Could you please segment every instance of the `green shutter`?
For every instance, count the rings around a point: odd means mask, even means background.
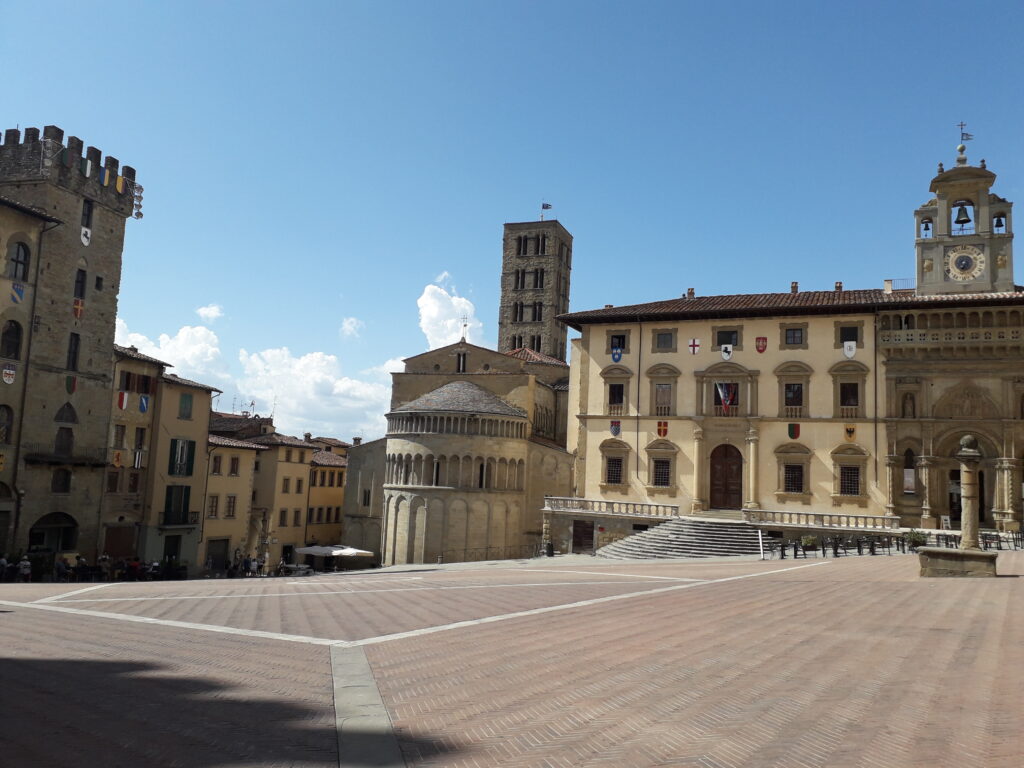
[[[172,438],[170,446],[170,451],[168,469],[168,474],[172,476],[176,474],[175,469],[175,460],[177,453],[177,445],[178,441]]]
[[[167,486],[165,490],[165,510],[164,508],[165,515],[170,513],[172,509],[173,497],[173,486]]]
[[[187,459],[186,476],[192,476],[193,472],[195,455],[196,443],[195,441],[187,441]]]
[[[190,496],[191,486],[184,486],[182,489],[182,522],[185,523],[189,522],[190,502]]]

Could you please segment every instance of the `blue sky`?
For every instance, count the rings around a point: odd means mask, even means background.
[[[792,279],[804,288],[879,287],[883,278],[913,276],[912,209],[924,202],[938,162],[953,163],[960,119],[968,122],[970,162],[986,158],[1004,198],[1024,199],[1024,147],[1021,143],[1022,10],[1006,3],[646,2],[101,2],[93,4],[50,2],[44,14],[31,4],[4,2],[0,43],[4,76],[3,127],[55,125],[135,167],[144,190],[144,220],[128,222],[119,308],[119,338],[176,364],[178,371],[222,387],[221,411],[255,400],[257,412],[274,411],[282,432],[379,437],[394,362],[445,341],[463,311],[472,315],[471,341],[495,344],[502,222],[534,220],[544,199],[575,238],[571,309],[667,299],[694,287],[700,295],[787,290]]]

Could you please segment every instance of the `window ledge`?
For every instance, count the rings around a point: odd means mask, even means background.
[[[661,486],[647,485],[646,488],[648,495],[671,495],[673,496],[677,494],[678,487],[674,485],[670,486]]]
[[[624,483],[616,484],[599,483],[599,489],[603,492],[616,492],[625,493],[629,491],[629,485]]]
[[[776,491],[775,495],[777,502],[799,502],[806,505],[811,503],[813,498],[813,494],[809,492],[797,493],[781,491]]]
[[[831,494],[833,506],[839,506],[845,504],[855,504],[860,507],[866,507],[869,499],[866,495],[852,495],[836,494]]]

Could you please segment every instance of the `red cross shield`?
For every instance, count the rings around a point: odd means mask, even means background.
[[[657,428],[657,433],[659,437],[663,438],[667,436],[668,430],[668,421],[658,421]]]

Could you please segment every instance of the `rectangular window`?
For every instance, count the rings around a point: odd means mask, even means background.
[[[87,228],[92,228],[94,203],[90,200],[83,200],[81,222],[81,226]]]
[[[606,484],[614,485],[618,485],[622,483],[623,475],[623,457],[608,457],[606,460],[606,476],[605,480]]]
[[[116,448],[121,449],[125,448],[126,426],[122,424],[114,424],[114,438],[113,447]]]
[[[840,476],[839,491],[840,495],[845,495],[858,496],[861,494],[860,485],[860,466],[839,466]]]
[[[671,350],[674,346],[674,334],[671,332],[658,332],[655,336],[655,347],[659,350]]]
[[[239,471],[240,459],[236,456],[230,457],[229,471],[229,475],[234,476],[239,476]]]
[[[612,334],[609,338],[609,344],[611,349],[617,349],[625,351],[627,338],[625,334]]]
[[[128,493],[138,493],[140,485],[140,472],[130,472],[128,478]]]
[[[608,385],[608,399],[609,405],[622,405],[624,402],[624,384],[618,383],[613,383]]]
[[[334,487],[335,483],[335,472],[331,471],[328,476],[328,483],[329,487]]]
[[[281,509],[279,515],[279,526],[284,527],[288,526],[288,509]]]
[[[738,343],[738,331],[734,330],[719,330],[716,334],[716,344],[719,348],[724,345],[729,345],[736,346]]]
[[[798,407],[803,406],[803,383],[786,383],[784,386],[784,405],[788,407]]]
[[[841,344],[847,342],[859,342],[859,326],[841,326],[839,330],[839,340]]]
[[[178,418],[184,420],[192,419],[193,397],[191,393],[181,393],[179,397],[179,407]]]
[[[71,371],[77,371],[79,362],[80,339],[80,335],[76,333],[70,333],[67,354],[67,363],[66,368]]]
[[[540,302],[534,302],[532,306],[532,321],[543,321],[543,304]]]
[[[538,255],[545,255],[546,253],[548,238],[546,235],[539,235],[538,238]]]
[[[327,474],[325,470],[321,470],[319,476],[319,485],[322,487],[326,485],[326,476]]]
[[[96,276],[94,286],[95,284],[95,290],[100,291],[103,289],[103,277],[99,276]]]
[[[316,522],[320,524],[323,520],[323,516],[324,508],[318,506],[316,514]]]
[[[363,489],[362,506],[366,507],[370,506],[371,494],[370,489]]]
[[[225,518],[234,518],[236,514],[237,495],[228,495],[226,498]]]
[[[168,474],[175,476],[191,476],[194,468],[195,446],[195,441],[176,439],[171,439]]]
[[[286,449],[285,452],[285,456],[284,461],[287,462],[291,462],[292,460],[292,450],[290,449]]]
[[[84,299],[85,295],[87,274],[85,270],[77,269],[74,287],[74,298]]]
[[[301,450],[298,453],[298,462],[303,463],[305,463],[305,452]]]
[[[310,507],[307,511],[307,519],[306,521],[308,525],[313,522],[314,516],[314,508]]]
[[[854,382],[842,382],[839,384],[840,396],[840,405],[843,407],[859,407],[859,384]]]
[[[208,505],[207,514],[208,518],[214,518],[218,517],[219,496],[213,495],[208,498]]]
[[[804,493],[804,466],[801,464],[788,464],[784,466],[784,491],[787,493]]]
[[[467,360],[467,353],[460,352],[456,354],[457,360],[457,372],[462,373],[466,372]]]
[[[260,462],[258,459],[254,461],[254,472],[257,473],[260,471]]]
[[[222,456],[213,456],[211,464],[211,474],[216,475],[220,475],[222,468]]]
[[[542,268],[534,270],[534,288],[544,288],[545,274],[545,270]]]
[[[301,494],[303,489],[303,478],[296,478],[295,485],[295,493]]]
[[[290,493],[291,486],[291,482],[290,478],[282,478],[282,493]]]
[[[657,383],[655,386],[655,413],[659,416],[667,416],[672,415],[672,404],[673,385],[670,383]]]
[[[804,328],[787,328],[785,331],[785,344],[788,346],[798,346],[804,343]]]
[[[109,493],[117,493],[120,488],[120,478],[121,472],[117,469],[108,470],[106,491]]]
[[[903,471],[903,494],[916,494],[916,485],[915,470],[912,468],[905,468]]]
[[[294,526],[299,527],[302,523],[302,509],[294,509],[293,514],[293,522]]]
[[[669,487],[671,484],[671,459],[653,459],[653,485],[659,487]]]
[[[143,427],[136,427],[135,432],[135,442],[134,446],[136,450],[142,450],[145,448],[146,434],[146,429]]]
[[[189,508],[191,487],[178,485],[174,486],[166,486],[165,497],[164,524],[173,525],[188,524],[190,520]]]
[[[739,391],[739,386],[737,382],[717,382],[714,386],[714,392],[713,397],[715,406],[724,410],[736,408],[740,404]]]

